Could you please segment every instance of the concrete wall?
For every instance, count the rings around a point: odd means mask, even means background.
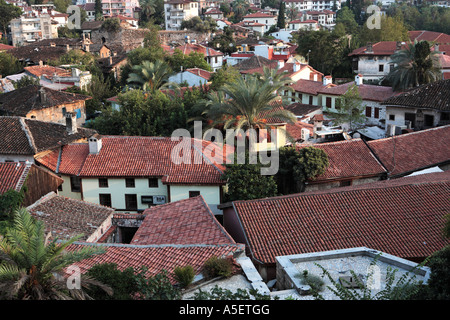
[[[328,182],[318,183],[312,184],[308,184],[305,189],[305,192],[321,190],[325,190],[333,188],[339,188],[341,185],[341,181],[332,181]],[[352,180],[351,185],[354,186],[378,181],[381,179],[381,175],[376,177],[350,179]],[[347,181],[347,179],[343,179],[342,181]]]

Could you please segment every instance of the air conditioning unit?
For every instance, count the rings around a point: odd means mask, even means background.
[[[309,137],[310,133],[308,129],[302,128],[301,131],[301,139],[305,141],[309,139]]]

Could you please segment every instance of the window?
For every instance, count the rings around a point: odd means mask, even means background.
[[[443,112],[442,114],[441,112],[440,120],[442,121],[446,121],[450,120],[450,113],[447,113]]]
[[[67,111],[65,106],[64,108],[63,106],[62,110],[62,114],[65,116]]]
[[[71,191],[74,192],[81,192],[81,179],[79,177],[73,176],[70,178],[71,186]]]
[[[344,180],[346,181],[341,181],[340,183],[340,187],[351,186],[352,182],[351,180]]]
[[[395,115],[394,114],[390,114],[389,116],[389,120],[391,121],[395,121]]]
[[[137,195],[135,194],[125,194],[125,200],[126,210],[131,211],[137,211]]]
[[[99,188],[108,188],[109,184],[108,186],[108,179],[106,178],[99,178],[98,180],[99,184]]]
[[[326,106],[327,108],[331,108],[332,104],[332,102],[331,97],[326,97]]]
[[[158,188],[158,178],[149,178],[148,181],[148,187],[151,188]]]
[[[385,65],[381,64],[379,66],[379,72],[384,72],[384,66]]]
[[[366,117],[371,117],[372,111],[371,107],[370,106],[366,106],[366,111],[365,113]]]
[[[374,118],[377,119],[379,118],[379,114],[380,108],[375,107],[374,110]]]
[[[200,191],[189,191],[189,198],[195,197],[200,195]]]
[[[112,206],[111,199],[111,194],[99,194],[99,203],[102,205],[110,207]]]
[[[133,178],[126,178],[126,187],[129,188],[134,188],[135,186],[135,179]]]

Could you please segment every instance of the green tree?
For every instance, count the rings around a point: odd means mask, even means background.
[[[12,74],[16,74],[22,71],[23,70],[23,66],[21,62],[17,60],[14,56],[6,52],[0,52],[0,74],[4,77],[5,77]]]
[[[188,20],[183,20],[181,24],[181,29],[188,29],[199,32],[212,32],[216,31],[217,27],[217,24],[215,20],[210,17],[206,17],[206,18],[202,20],[199,16],[195,16]]]
[[[96,10],[94,11],[95,13],[96,18],[98,16],[103,16],[102,1],[100,0],[95,0],[95,7],[94,9]]]
[[[25,87],[29,85],[40,85],[40,80],[37,78],[30,76],[23,76],[23,77],[16,81],[12,81],[14,88],[17,89]]]
[[[12,4],[7,4],[4,0],[0,0],[0,28],[1,26],[3,32],[3,36],[4,36],[8,35],[7,30],[8,25],[12,19],[19,18],[22,13],[22,9],[19,7]]]
[[[14,217],[13,213],[20,208],[23,202],[25,196],[26,186],[24,186],[19,192],[12,189],[8,190],[0,195],[0,235],[4,234],[6,229],[12,222]]]
[[[348,130],[351,131],[355,130],[359,126],[365,123],[366,118],[364,114],[365,107],[362,102],[357,85],[353,83],[347,91],[336,100],[336,106],[337,112],[333,113],[334,121],[335,123],[340,125],[344,124],[348,124]]]
[[[139,294],[136,298],[140,300],[181,300],[181,292],[178,288],[174,287],[170,281],[167,271],[163,270],[159,273],[153,276],[148,276],[148,270],[146,267],[142,267],[136,274],[136,280]]]
[[[424,288],[426,295],[421,297],[422,299],[441,300],[450,300],[450,246],[447,246],[442,249],[432,254],[427,260],[427,265],[431,270],[431,274],[426,287]]]
[[[294,147],[283,147],[279,149],[279,169],[275,177],[277,182],[278,190],[279,194],[290,194],[304,191],[305,184],[308,180],[313,179],[319,175],[324,173],[329,164],[328,158],[325,152],[320,149],[312,147],[307,147],[299,149],[299,150]]]
[[[362,27],[360,34],[360,39],[361,43],[365,44],[369,42],[390,41],[408,41],[409,37],[407,27],[402,20],[397,17],[396,18],[383,16],[382,15],[381,20],[380,28],[369,29],[365,23]]]
[[[102,24],[101,28],[109,32],[118,32],[120,29],[120,22],[119,18],[113,17],[103,20],[105,21]]]
[[[226,169],[222,177],[227,182],[225,194],[224,193],[225,202],[231,201],[256,199],[268,197],[272,197],[277,195],[277,185],[274,176],[270,175],[261,175],[261,164],[250,164],[248,153],[246,159],[246,163],[242,164],[237,163],[237,159],[233,164],[227,164]]]
[[[212,71],[212,69],[205,59],[202,53],[196,52],[191,52],[187,55],[183,54],[182,50],[175,49],[173,54],[166,57],[167,62],[173,70],[177,71],[181,71],[182,67],[184,71],[189,68],[200,68],[208,71]]]
[[[296,20],[298,16],[299,12],[298,8],[293,4],[295,3],[291,3],[287,9],[286,12],[287,16],[290,22],[291,21]]]
[[[394,90],[402,90],[437,81],[441,79],[442,75],[440,71],[438,56],[436,51],[431,51],[431,47],[429,43],[424,41],[413,43],[409,43],[407,48],[396,52],[391,57],[394,67],[385,78],[392,86]]]
[[[280,1],[279,10],[278,16],[277,25],[278,28],[282,29],[286,28],[286,6],[284,1]]]
[[[224,28],[222,33],[216,35],[211,41],[209,45],[213,48],[215,48],[221,52],[228,55],[236,51],[236,44],[234,39],[233,32],[228,26],[224,27]]]
[[[173,73],[173,72],[169,65],[163,61],[149,62],[151,61],[144,61],[141,65],[137,65],[132,68],[133,72],[128,75],[127,81],[130,85],[135,86],[144,90],[152,93],[158,90],[166,88],[170,86],[175,86],[175,84],[169,83],[169,78]]]
[[[212,126],[222,126],[224,130],[230,128],[239,129],[269,129],[270,125],[266,120],[270,118],[277,118],[282,121],[291,123],[297,120],[290,111],[280,108],[276,102],[280,97],[277,92],[288,90],[289,78],[281,76],[279,77],[269,78],[253,76],[248,76],[245,80],[241,75],[234,82],[225,84],[218,92],[214,92],[208,93],[207,98],[199,102],[203,107],[206,118],[212,121]],[[265,76],[269,75],[270,71],[265,70]]]
[[[150,18],[156,13],[157,5],[157,0],[140,0],[139,2],[141,10],[141,20],[144,22],[150,21]]]
[[[242,20],[244,15],[246,15],[249,9],[250,5],[248,1],[246,0],[233,0],[232,4],[231,2],[232,8],[232,10],[234,14],[233,20],[234,22],[238,22]]]
[[[240,76],[239,70],[234,67],[230,65],[226,64],[221,68],[214,72],[210,79],[211,84],[210,85],[210,90],[215,91],[219,90],[220,88],[226,84],[232,83],[236,81]]]
[[[18,209],[15,214],[13,226],[0,241],[0,295],[3,299],[38,300],[83,299],[90,299],[90,297],[82,288],[68,289],[64,269],[76,262],[85,259],[102,252],[101,250],[88,246],[78,251],[64,251],[70,244],[79,239],[81,235],[59,244],[56,239],[48,243],[44,234],[45,228],[43,222],[35,220],[26,209]],[[94,279],[83,275],[80,280],[81,287],[85,289],[92,285],[97,285],[112,294],[109,287]]]
[[[134,269],[130,267],[120,271],[115,263],[103,263],[92,266],[86,274],[91,277],[96,279],[109,286],[113,289],[113,295],[109,295],[97,287],[93,287],[87,291],[94,300],[131,300],[138,289],[135,278]]]

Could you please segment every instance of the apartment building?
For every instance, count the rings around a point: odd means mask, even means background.
[[[44,14],[39,16],[23,16],[19,18],[11,20],[10,24],[11,28],[11,35],[13,46],[18,46],[25,45],[29,43],[44,39],[58,38],[58,22],[54,21],[51,16],[47,14]]]
[[[122,16],[129,17],[133,18],[134,16],[135,7],[139,7],[139,0],[102,0],[102,8],[104,16]]]
[[[164,2],[165,22],[165,30],[180,30],[182,21],[187,20],[199,15],[199,3],[195,1],[185,0],[169,0]]]

